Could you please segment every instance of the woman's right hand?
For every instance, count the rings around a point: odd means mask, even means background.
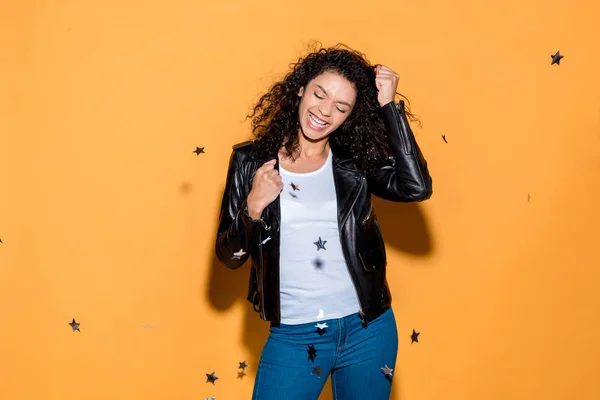
[[[252,182],[252,188],[248,196],[247,202],[248,208],[248,213],[252,219],[260,219],[263,211],[266,207],[274,201],[283,189],[282,178],[274,167],[277,160],[273,159],[265,163],[260,167],[257,170]]]

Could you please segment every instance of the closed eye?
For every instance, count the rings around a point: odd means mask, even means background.
[[[338,111],[340,111],[341,113],[345,113],[348,111],[338,108],[340,107],[336,107]],[[320,97],[315,91],[314,93],[315,97],[317,97],[319,99],[323,99],[323,97]]]

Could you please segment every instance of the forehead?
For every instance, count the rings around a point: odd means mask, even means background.
[[[351,82],[339,74],[332,72],[325,72],[313,79],[310,83],[311,86],[319,87],[320,85],[329,95],[342,96],[347,97],[348,100],[353,98],[356,94],[356,90]]]

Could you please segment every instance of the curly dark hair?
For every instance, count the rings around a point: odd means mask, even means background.
[[[299,148],[298,130],[299,124],[298,108],[300,100],[297,94],[300,88],[307,85],[312,79],[325,72],[336,72],[353,84],[357,92],[355,105],[351,113],[341,126],[329,135],[330,146],[354,159],[358,169],[365,173],[388,163],[392,155],[380,105],[377,100],[378,92],[375,83],[376,65],[371,65],[363,54],[343,44],[339,43],[332,47],[315,49],[297,62],[290,64],[291,71],[280,81],[273,84],[269,90],[256,102],[246,119],[251,118],[251,127],[254,137],[254,145],[258,154],[267,157],[278,152],[283,146],[285,154],[293,159]],[[405,105],[405,113],[410,120],[418,120]]]

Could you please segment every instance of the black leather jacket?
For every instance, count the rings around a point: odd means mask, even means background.
[[[357,292],[361,307],[359,314],[365,326],[391,306],[391,296],[386,279],[386,250],[378,221],[371,204],[371,194],[390,201],[403,202],[424,201],[432,196],[432,181],[428,171],[427,164],[418,147],[404,112],[404,102],[398,104],[391,102],[382,107],[389,139],[394,155],[389,166],[382,167],[369,177],[357,170],[353,160],[332,148],[332,165],[337,198],[339,231],[344,257]],[[233,270],[239,268],[251,257],[252,262],[247,300],[251,302],[263,320],[280,323],[279,270],[279,240],[280,206],[279,197],[264,210],[260,220],[253,220],[248,214],[246,200],[251,188],[251,182],[257,169],[270,159],[277,159],[277,153],[268,158],[259,158],[253,150],[253,142],[249,141],[233,146],[221,208],[215,249],[218,260],[226,267]],[[279,170],[278,162],[274,167]]]

